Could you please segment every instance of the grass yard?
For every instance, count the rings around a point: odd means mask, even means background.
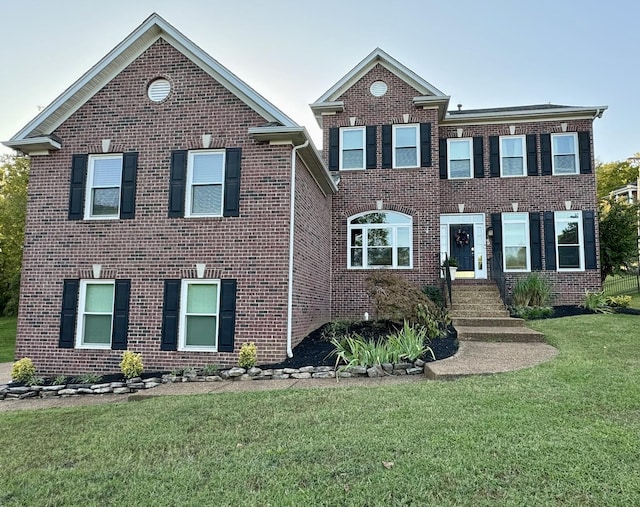
[[[137,402],[0,414],[0,506],[82,506],[319,505],[390,506],[401,505],[468,506],[640,506],[638,436],[640,432],[640,347],[638,343],[638,315],[587,315],[531,323],[561,350],[557,359],[533,369],[501,375],[377,388],[312,389],[158,398]]]
[[[14,362],[15,339],[16,333],[16,317],[0,317],[0,363],[10,362]]]

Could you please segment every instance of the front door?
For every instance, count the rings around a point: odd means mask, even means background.
[[[473,224],[450,224],[449,229],[449,247],[450,257],[455,257],[459,263],[458,272],[474,272],[474,228]]]

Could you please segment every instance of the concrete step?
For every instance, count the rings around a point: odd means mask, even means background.
[[[451,307],[451,311],[457,311],[464,312],[465,310],[476,311],[482,311],[484,310],[491,311],[495,310],[500,311],[505,310],[505,306],[501,301],[497,302],[486,303],[482,302],[476,302],[460,303],[454,300],[454,301]]]
[[[464,308],[456,310],[450,310],[449,314],[452,319],[459,318],[492,318],[509,317],[509,312],[505,309],[496,310],[478,309],[473,309]]]
[[[498,303],[502,304],[502,301],[500,297],[496,295],[465,294],[461,295],[455,294],[452,298],[453,302],[458,304],[487,303]]]
[[[477,341],[500,342],[544,342],[544,336],[540,333],[524,327],[474,327],[460,326],[456,328],[458,335],[458,339],[462,341]]]
[[[454,327],[504,327],[508,328],[517,327],[523,327],[525,321],[519,318],[503,317],[472,317],[462,316],[453,318],[452,319]]]

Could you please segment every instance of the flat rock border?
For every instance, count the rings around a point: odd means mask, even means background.
[[[349,366],[336,368],[329,366],[306,366],[301,368],[263,369],[256,367],[248,369],[237,367],[221,370],[215,375],[199,375],[195,372],[182,375],[165,374],[160,377],[154,377],[145,379],[135,378],[120,382],[88,384],[81,384],[18,386],[12,384],[0,385],[0,400],[11,399],[45,398],[108,394],[127,394],[156,387],[164,383],[183,382],[207,382],[275,380],[294,379],[310,379],[367,377],[372,378],[393,375],[418,375],[424,372],[425,361],[420,360],[414,362],[386,363],[369,368],[357,366]]]

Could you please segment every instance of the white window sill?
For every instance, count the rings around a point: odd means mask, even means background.
[[[216,347],[189,347],[183,346],[178,348],[178,351],[187,352],[218,352]]]
[[[111,350],[111,344],[106,344],[102,345],[98,344],[77,344],[76,347],[78,349],[100,350]]]
[[[121,216],[117,215],[112,215],[114,216],[85,216],[83,220],[88,221],[112,220],[119,220]]]

